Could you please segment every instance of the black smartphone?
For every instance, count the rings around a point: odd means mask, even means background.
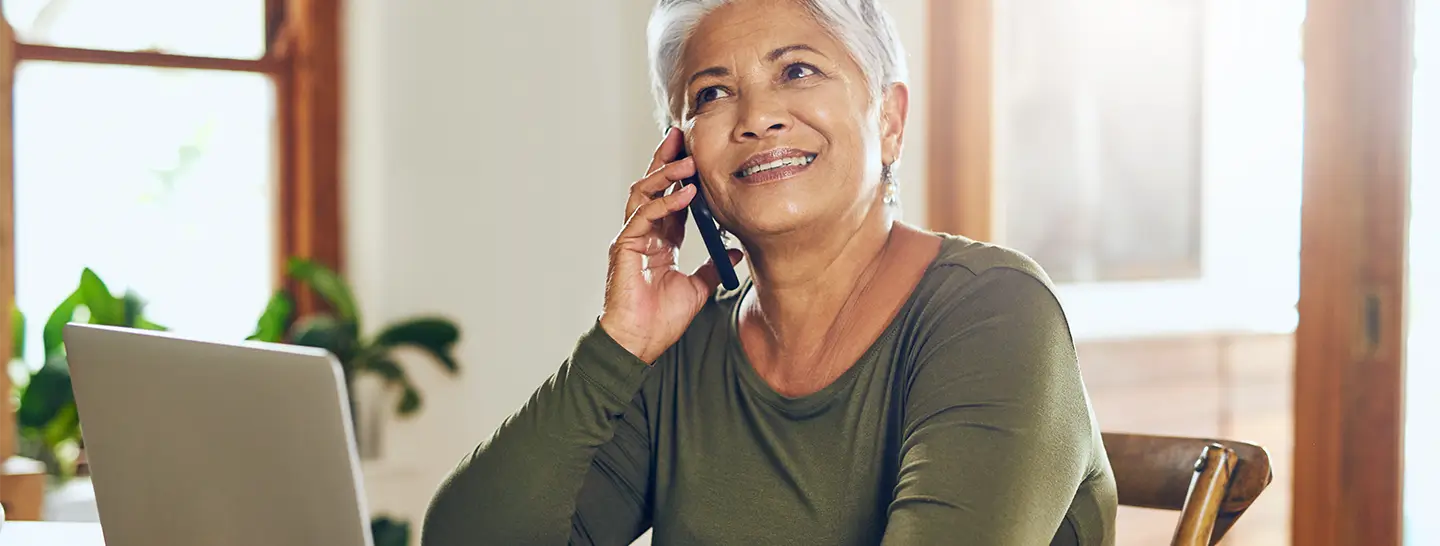
[[[689,205],[691,215],[695,222],[724,287],[728,290],[733,290],[739,287],[738,276],[728,256],[728,252],[721,235],[718,223],[710,209],[704,196],[698,173],[681,181],[683,185],[696,185],[696,193]],[[678,161],[688,157],[688,152],[683,145],[674,161]]]

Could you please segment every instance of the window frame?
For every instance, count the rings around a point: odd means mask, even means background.
[[[1275,463],[1293,465],[1291,529],[1295,544],[1401,544],[1404,482],[1405,300],[1412,94],[1414,63],[1414,0],[1308,0],[1302,45],[1305,81],[1300,264],[1294,334],[1294,460]],[[928,0],[930,142],[927,185],[929,227],[982,240],[994,238],[994,196],[990,170],[993,0]],[[1210,194],[1201,206],[1208,206],[1230,194]]]
[[[150,52],[78,48],[19,42],[12,27],[0,17],[0,291],[13,305],[15,289],[14,222],[14,75],[19,62],[36,60],[94,64],[239,71],[267,74],[274,79],[277,98],[275,137],[277,157],[274,173],[276,183],[276,257],[272,283],[295,293],[297,312],[309,312],[321,306],[315,295],[289,281],[283,273],[288,257],[306,257],[343,272],[341,196],[341,34],[342,0],[254,0],[266,4],[266,52],[260,59],[239,59]],[[15,414],[9,396],[0,396],[0,431],[15,429]],[[8,460],[17,453],[13,434],[0,434],[0,461]],[[12,338],[0,334],[0,354],[12,354]],[[8,393],[12,385],[7,372],[0,375],[0,393]],[[10,313],[0,313],[0,332],[10,332]]]

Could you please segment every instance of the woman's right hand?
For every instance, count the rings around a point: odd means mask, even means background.
[[[709,260],[692,273],[686,274],[677,269],[678,251],[685,234],[686,208],[699,188],[693,185],[678,185],[679,181],[696,174],[693,158],[675,161],[683,145],[682,130],[672,128],[657,149],[645,177],[632,185],[627,203],[625,225],[611,245],[603,309],[599,324],[611,338],[646,363],[653,364],[661,354],[677,341],[719,284],[718,274]],[[729,253],[732,264],[739,263],[742,253],[733,248]],[[665,195],[665,190],[677,185],[681,187]]]

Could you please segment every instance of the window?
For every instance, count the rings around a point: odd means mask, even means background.
[[[999,44],[996,140],[997,187],[1004,207],[999,237],[1041,262],[1056,282],[1067,283],[1188,279],[1200,277],[1200,234],[1202,19],[1198,3],[1095,0],[1082,4],[1060,0],[1025,0],[1000,4]]]
[[[338,208],[339,0],[5,0],[2,12],[14,33],[0,32],[0,66],[15,66],[0,82],[0,104],[9,107],[14,123],[0,123],[4,143],[13,144],[13,165],[0,161],[0,184],[11,206],[0,208],[0,220],[14,241],[0,241],[0,249],[14,270],[0,270],[0,291],[13,290],[15,304],[27,315],[27,361],[40,363],[40,323],[75,288],[84,267],[93,268],[115,293],[132,289],[148,302],[147,317],[173,330],[203,337],[242,339],[250,333],[278,278],[283,256],[307,256],[340,268]],[[0,434],[0,457],[14,453],[9,438]],[[301,307],[314,304],[302,296]]]
[[[131,288],[148,301],[147,317],[176,330],[208,336],[243,338],[254,325],[272,290],[271,272],[275,256],[273,190],[275,87],[264,74],[29,61],[19,65],[15,78],[15,229],[16,303],[36,326],[74,290],[83,267],[95,270],[114,292]],[[38,364],[44,355],[38,326],[28,331],[27,362]]]
[[[4,17],[13,26],[17,41],[29,44],[118,51],[160,51],[173,54],[246,59],[258,59],[266,53],[265,13],[267,8],[263,0],[118,0],[5,0]]]
[[[1058,284],[1078,338],[1206,331],[1288,331],[1294,328],[1297,302],[1303,99],[1300,32],[1305,0],[1253,3],[1218,0],[1019,0],[994,3],[994,149],[995,241],[1035,257]]]

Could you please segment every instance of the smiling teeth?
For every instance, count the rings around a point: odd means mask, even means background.
[[[803,166],[813,162],[816,156],[810,156],[806,156],[786,158],[774,161],[757,166],[744,169],[741,172],[741,177],[748,177],[757,173],[788,166]]]

